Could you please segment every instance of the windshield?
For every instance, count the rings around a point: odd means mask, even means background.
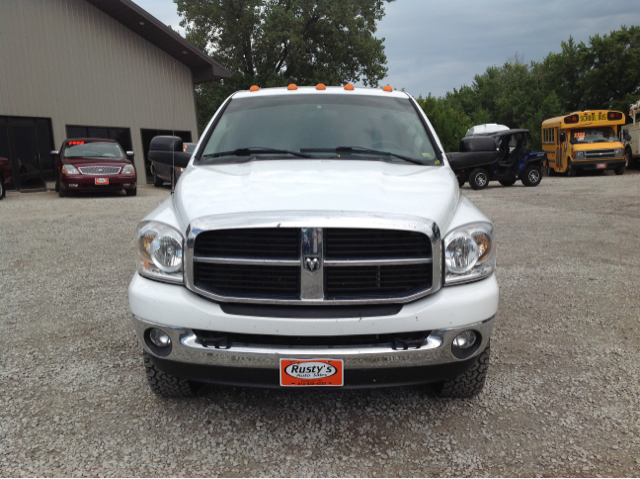
[[[596,127],[592,128],[588,128],[576,130],[572,130],[570,140],[572,144],[607,142],[616,142],[618,139],[612,127]]]
[[[121,159],[125,157],[123,150],[117,143],[107,142],[95,142],[73,141],[66,145],[64,153],[64,158],[81,158],[86,157],[93,158],[116,159]]]
[[[234,160],[237,156],[331,158],[373,158],[402,163],[408,161],[426,165],[440,164],[428,135],[415,109],[409,99],[322,94],[298,94],[289,96],[285,95],[232,99],[216,126],[201,155],[201,164]]]

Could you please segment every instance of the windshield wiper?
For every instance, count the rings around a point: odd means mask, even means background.
[[[296,157],[307,158],[311,158],[313,156],[302,153],[281,149],[277,149],[265,147],[248,147],[244,148],[241,148],[234,150],[203,155],[203,159],[227,156],[250,156],[262,153],[267,153],[288,154]]]
[[[390,156],[404,160],[404,161],[423,166],[427,166],[425,164],[415,159],[411,158],[401,155],[390,152],[372,149],[356,146],[341,146],[336,148],[318,149],[301,149],[301,151],[310,152],[316,151],[317,152],[325,152],[334,151],[337,153],[368,153],[376,155]]]

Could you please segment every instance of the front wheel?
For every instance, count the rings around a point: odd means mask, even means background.
[[[434,389],[435,394],[440,397],[457,398],[468,398],[476,396],[481,393],[484,387],[488,372],[490,356],[490,343],[481,354],[477,356],[471,368],[464,373],[451,379],[438,384]]]
[[[624,164],[616,168],[615,169],[614,171],[616,175],[624,175],[626,169]]]
[[[568,177],[576,177],[577,175],[577,170],[574,166],[573,168],[572,161],[568,160],[566,173]]]
[[[5,196],[6,193],[4,185],[4,181],[2,177],[0,175],[0,200],[2,200]]]
[[[154,167],[152,171],[153,183],[154,187],[159,187],[163,186],[164,182],[161,178],[158,177],[156,171]]]
[[[542,178],[542,174],[541,169],[537,166],[532,166],[525,169],[521,180],[524,185],[528,187],[535,187],[540,183]]]
[[[477,168],[470,173],[469,178],[469,183],[472,189],[476,190],[480,190],[486,188],[489,182],[489,177],[487,171],[481,168]]]
[[[57,192],[61,191],[60,190],[60,180],[58,175],[56,174],[55,178],[54,189]]]
[[[625,167],[628,168],[626,169],[631,168],[633,160],[632,155],[632,153],[630,149],[626,149],[625,154]]]
[[[68,190],[67,190],[60,185],[58,191],[59,197],[62,198],[67,197],[68,195]]]
[[[137,194],[137,187],[130,189],[125,190],[126,196],[136,196]]]
[[[143,358],[146,375],[149,386],[152,391],[159,396],[167,398],[178,397],[187,397],[191,396],[196,392],[200,385],[195,382],[173,376],[162,371],[155,366],[150,356],[147,352],[143,352]]]

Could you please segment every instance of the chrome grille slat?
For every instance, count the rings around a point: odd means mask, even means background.
[[[598,159],[613,158],[614,156],[614,149],[604,149],[600,150],[586,150],[585,155],[586,159]]]
[[[83,174],[92,175],[111,175],[120,173],[122,167],[108,166],[86,166],[84,167],[78,167],[79,171]]]
[[[424,219],[404,216],[384,217],[358,213],[329,212],[272,213],[268,212],[197,219],[190,224],[185,252],[185,275],[187,287],[200,295],[222,302],[303,305],[395,304],[409,302],[434,292],[441,287],[441,263],[432,259],[441,256],[440,231],[434,223]]]

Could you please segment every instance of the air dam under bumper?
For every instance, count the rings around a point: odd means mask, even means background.
[[[572,167],[577,169],[586,171],[609,170],[615,169],[626,164],[624,158],[620,159],[615,159],[605,158],[603,159],[596,160],[594,161],[590,160],[584,161],[585,160],[575,161],[572,162]],[[605,168],[599,168],[597,167],[602,164],[606,164]]]
[[[130,286],[129,294],[134,326],[141,344],[158,368],[176,376],[204,382],[269,387],[279,387],[279,359],[284,358],[307,359],[340,359],[344,361],[345,387],[369,387],[432,382],[456,376],[469,368],[475,358],[488,344],[492,331],[498,303],[498,285],[494,276],[474,283],[443,288],[438,292],[414,302],[406,304],[398,314],[381,317],[343,318],[335,319],[258,317],[225,314],[217,303],[202,298],[180,285],[171,285],[150,280],[135,274]],[[391,344],[344,346],[303,346],[233,343],[229,349],[206,347],[199,343],[193,330],[222,331],[246,334],[281,336],[347,336],[369,334],[386,334],[425,331],[432,332],[420,348],[394,349]],[[458,333],[470,328],[480,334],[481,342],[470,357],[461,360],[454,356],[450,345]],[[158,327],[170,336],[172,343],[171,354],[160,358],[146,346],[144,336],[146,329]]]

